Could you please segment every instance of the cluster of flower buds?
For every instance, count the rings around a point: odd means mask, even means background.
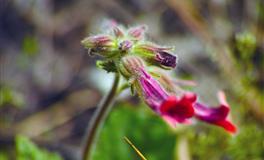
[[[176,67],[177,61],[177,57],[172,53],[173,47],[163,47],[145,40],[145,32],[147,28],[146,26],[140,26],[127,29],[124,27],[113,23],[108,34],[103,35],[91,36],[83,40],[82,43],[85,47],[89,49],[90,53],[95,53],[105,58],[105,60],[100,63],[103,67],[102,68],[108,71],[117,72],[127,79],[133,91],[135,90],[141,98],[153,111],[159,115],[171,126],[175,127],[177,123],[191,123],[193,119],[195,119],[222,127],[227,131],[231,133],[236,133],[236,126],[231,122],[229,114],[230,109],[223,92],[219,92],[219,97],[220,105],[216,107],[211,107],[198,101],[197,95],[194,93],[186,91],[180,85],[188,84],[192,84],[192,82],[179,81],[173,80],[170,76],[165,74],[162,69],[172,69]]]
[[[144,34],[147,28],[145,25],[131,28],[127,30],[122,26],[119,26],[113,23],[110,29],[112,31],[107,33],[109,34],[105,34],[90,36],[81,41],[85,48],[89,49],[89,54],[96,54],[106,58],[107,61],[111,60],[112,61],[119,61],[122,57],[126,56],[131,55],[137,56],[141,58],[149,64],[167,68],[172,68],[176,67],[177,58],[172,52],[171,54],[172,48],[170,47],[165,47],[154,44],[144,40],[145,35]]]

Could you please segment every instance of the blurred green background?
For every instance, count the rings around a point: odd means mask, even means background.
[[[169,127],[135,96],[131,96],[129,90],[118,96],[113,110],[108,117],[100,135],[93,156],[94,160],[108,160],[139,159],[133,150],[124,140],[124,136],[128,137],[139,150],[150,160],[264,160],[264,0],[256,0],[159,0],[0,0],[0,141],[0,160],[76,160],[80,158],[85,131],[98,103],[110,88],[113,76],[96,68],[95,62],[99,57],[89,57],[86,50],[81,46],[80,42],[84,37],[102,32],[106,29],[104,22],[109,19],[113,19],[126,26],[133,26],[139,24],[146,24],[149,28],[147,37],[158,44],[175,47],[175,52],[178,56],[178,65],[174,72],[175,77],[196,81],[198,85],[191,89],[199,94],[199,100],[212,105],[217,105],[216,92],[223,89],[227,95],[227,99],[231,106],[232,118],[239,129],[238,133],[233,136],[228,135],[223,129],[199,122],[193,125],[185,126],[180,125],[174,130]]]

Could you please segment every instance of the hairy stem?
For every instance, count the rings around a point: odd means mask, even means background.
[[[102,100],[100,104],[96,110],[96,112],[89,125],[84,142],[84,149],[82,155],[82,160],[90,160],[91,158],[92,149],[94,148],[95,144],[95,140],[96,140],[100,129],[105,119],[112,107],[112,103],[116,93],[119,81],[119,75],[117,72],[115,75],[115,78],[111,89],[107,96]]]

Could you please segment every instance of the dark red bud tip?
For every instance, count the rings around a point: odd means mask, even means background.
[[[168,67],[175,68],[177,64],[177,57],[172,54],[171,54],[167,52],[158,52],[156,55],[156,59],[155,57],[156,61],[157,61],[162,65]]]
[[[230,122],[226,120],[221,121],[215,122],[215,124],[222,127],[227,131],[232,134],[235,134],[237,131],[237,129],[235,125]]]

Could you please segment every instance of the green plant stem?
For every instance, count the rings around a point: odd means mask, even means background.
[[[91,158],[91,154],[94,147],[95,149],[95,140],[96,140],[100,129],[105,119],[112,107],[112,103],[114,98],[115,97],[119,81],[119,73],[115,73],[115,78],[111,89],[107,96],[102,100],[100,104],[96,110],[96,112],[91,121],[88,128],[84,142],[84,149],[82,155],[82,160],[90,160]]]
[[[188,140],[186,135],[182,135],[180,136],[178,137],[180,138],[176,138],[175,154],[175,159],[186,160],[190,160],[192,159],[190,155],[189,148]]]

